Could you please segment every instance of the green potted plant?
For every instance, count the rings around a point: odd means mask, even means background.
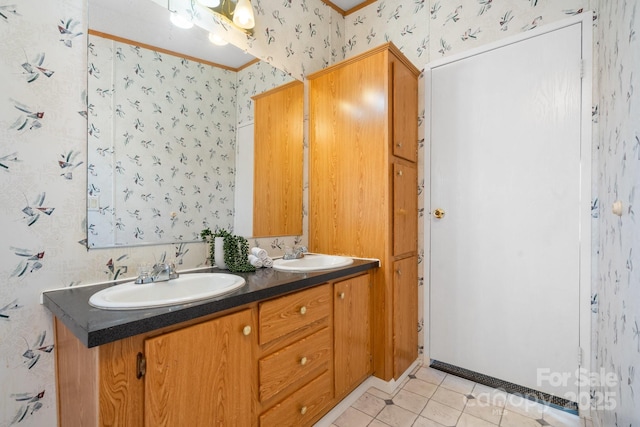
[[[255,271],[255,267],[250,264],[248,260],[248,241],[244,237],[233,235],[224,229],[220,229],[213,233],[208,227],[201,231],[201,238],[209,243],[210,247],[209,255],[212,265],[215,263],[221,269],[227,269],[232,272],[251,272]],[[216,249],[216,239],[218,243],[218,247]],[[219,246],[222,242],[222,247]]]

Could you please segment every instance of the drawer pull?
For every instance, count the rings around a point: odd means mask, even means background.
[[[252,330],[251,326],[248,325],[244,327],[242,331],[243,335],[247,336],[251,334],[251,330]]]
[[[303,406],[300,410],[300,414],[303,415],[305,415],[307,411],[307,407],[305,406]]]
[[[306,365],[308,360],[307,359],[306,357],[302,357],[300,360],[300,365],[304,366],[305,365]]]
[[[302,306],[299,311],[301,315],[302,315],[306,314],[307,310],[306,306]]]
[[[340,292],[338,295],[339,298],[343,300],[345,298],[345,294],[344,292]]]

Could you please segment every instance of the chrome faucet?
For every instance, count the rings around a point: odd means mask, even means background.
[[[139,276],[135,279],[135,284],[142,284],[156,282],[166,281],[177,278],[179,277],[179,273],[175,270],[175,265],[172,263],[163,262],[154,265],[150,272],[146,271],[141,271]]]
[[[287,260],[303,258],[305,253],[308,252],[307,248],[304,246],[299,246],[294,246],[293,250],[289,247],[285,247],[285,254],[283,255],[283,259]]]

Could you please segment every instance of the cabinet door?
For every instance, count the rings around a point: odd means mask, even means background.
[[[418,334],[418,296],[417,257],[413,256],[394,262],[393,305],[394,353],[394,378],[398,378],[417,358]]]
[[[251,309],[239,312],[146,340],[145,347],[147,366],[145,381],[145,427],[172,426],[250,426],[252,421],[252,348],[253,332],[244,328],[252,326]]]
[[[334,311],[335,393],[337,397],[349,392],[371,373],[371,339],[370,316],[370,277],[368,273],[354,278],[334,283]]]
[[[417,168],[412,165],[397,162],[393,164],[393,213],[393,256],[399,256],[405,254],[415,253],[417,248]]]
[[[304,85],[300,82],[296,81],[255,97],[254,134],[254,156],[253,171],[254,175],[253,198],[253,236],[259,237],[293,235],[300,235],[303,231],[303,139],[303,130],[304,116],[303,111]]]
[[[417,162],[417,141],[418,137],[417,133],[418,119],[417,109],[418,103],[418,88],[417,79],[413,73],[397,59],[393,59],[391,64],[393,95],[392,126],[393,126],[393,154],[397,156],[413,162]]]

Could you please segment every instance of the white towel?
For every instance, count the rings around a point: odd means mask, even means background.
[[[250,253],[251,251],[251,254],[262,260],[263,260],[268,257],[268,254],[266,250],[261,248],[256,247],[252,247]]]
[[[262,260],[262,263],[263,267],[270,268],[273,266],[273,259],[269,257],[266,257],[266,258]]]
[[[248,257],[248,260],[251,265],[257,268],[259,268],[263,267],[263,261],[254,255],[252,254],[251,253]]]

